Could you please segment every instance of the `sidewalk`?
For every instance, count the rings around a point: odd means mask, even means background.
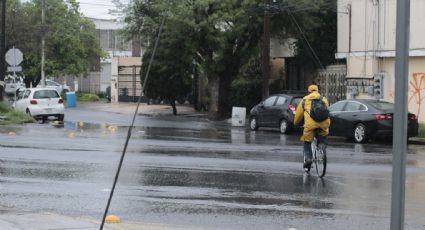
[[[134,114],[138,103],[122,103],[118,102],[114,103],[98,102],[77,102],[77,107],[93,110],[108,112],[127,114]],[[164,104],[160,105],[149,105],[145,103],[141,103],[138,110],[138,115],[145,115],[149,116],[162,115],[172,115],[172,106]],[[196,111],[193,107],[193,105],[177,105],[177,115],[179,116],[183,115],[186,116],[205,116],[207,114]]]
[[[65,230],[96,230],[100,228],[100,220],[96,220],[87,218],[70,217],[51,213],[42,213],[18,212],[9,210],[7,211],[0,209],[0,229],[3,230]],[[177,230],[200,230],[205,228],[196,228],[189,226],[181,226],[157,224],[135,223],[129,223],[107,224],[105,223],[103,230]]]

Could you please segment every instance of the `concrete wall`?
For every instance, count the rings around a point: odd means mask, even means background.
[[[338,0],[338,14],[337,18],[338,22],[338,53],[356,52],[379,51],[391,51],[395,50],[396,14],[396,0]],[[425,49],[425,32],[423,22],[423,14],[425,10],[425,1],[421,0],[413,0],[411,3],[411,17],[410,24],[411,36],[410,47],[412,50],[419,49]],[[350,4],[351,6],[351,33],[350,32]],[[349,40],[351,34],[351,46],[349,48]]]
[[[112,74],[111,73],[111,63],[101,63],[100,83],[100,92],[104,93],[105,92],[107,87],[110,86],[111,78]]]
[[[425,61],[425,57],[418,57],[416,58],[411,58],[409,65],[409,76],[408,107],[409,111],[417,115],[420,122],[425,122]],[[385,99],[390,101],[394,101],[395,95],[395,80],[394,76],[395,70],[395,59],[389,58],[382,61],[382,69],[386,74],[386,78],[384,88],[384,93]]]

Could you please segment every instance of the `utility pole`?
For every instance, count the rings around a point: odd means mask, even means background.
[[[352,6],[350,3],[348,6],[349,25],[349,38],[348,51],[349,55],[351,54],[351,50],[352,34]]]
[[[6,64],[5,57],[6,47],[5,43],[6,37],[5,33],[6,33],[6,6],[6,0],[0,0],[2,5],[1,7],[2,9],[1,14],[1,23],[0,52],[0,101],[3,101],[4,99],[3,95],[5,86],[4,87],[4,82],[6,70]]]
[[[264,99],[268,97],[269,95],[269,90],[270,68],[270,16],[269,14],[270,0],[264,0],[264,22],[263,27],[262,48],[262,73],[263,77],[262,92],[262,98]]]
[[[391,225],[390,230],[404,230],[405,205],[405,190],[407,143],[407,135],[408,111],[407,107],[408,103],[408,88],[409,66],[409,56],[410,10],[410,0],[397,0],[396,33],[396,40],[395,85],[395,105],[393,127],[393,148],[392,171]]]
[[[41,41],[41,86],[44,87],[45,87],[45,69],[44,71],[45,63],[45,32],[46,34],[45,25],[45,0],[42,0],[41,3],[42,23],[41,28],[42,26],[41,32],[42,30]]]

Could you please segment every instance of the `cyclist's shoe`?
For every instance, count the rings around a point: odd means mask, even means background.
[[[310,159],[306,159],[304,163],[303,167],[305,171],[305,172],[309,172],[311,168],[312,162],[312,160]]]

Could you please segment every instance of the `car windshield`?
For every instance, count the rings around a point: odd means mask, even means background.
[[[54,90],[39,90],[41,91],[36,91],[33,98],[35,99],[39,99],[54,98],[59,98],[59,97],[58,93]]]
[[[393,110],[394,108],[394,104],[389,102],[381,101],[375,101],[373,102],[369,102],[370,105],[379,110]]]

